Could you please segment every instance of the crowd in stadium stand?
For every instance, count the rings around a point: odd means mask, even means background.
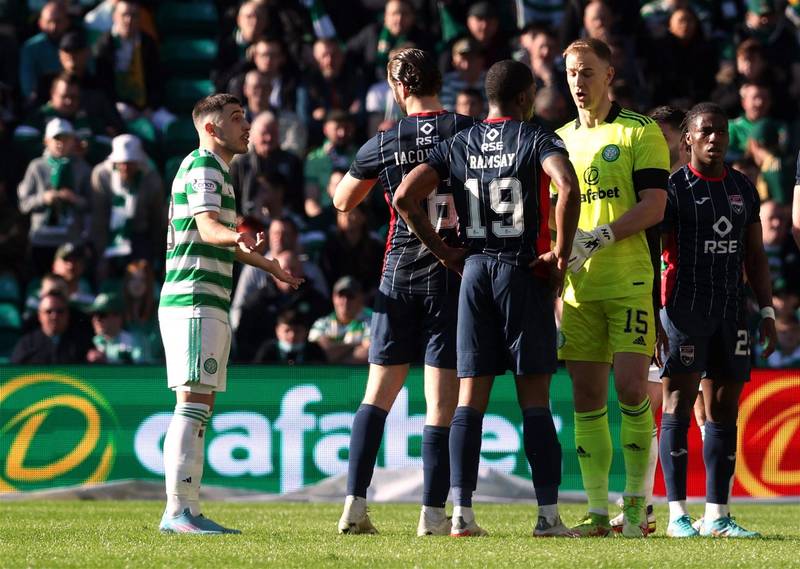
[[[370,306],[377,286],[390,215],[379,186],[359,208],[340,214],[332,206],[331,194],[361,145],[379,129],[389,129],[401,114],[385,82],[385,67],[392,50],[413,45],[436,53],[444,79],[441,100],[446,108],[480,118],[487,110],[483,84],[485,72],[497,60],[512,57],[530,65],[537,83],[536,116],[553,129],[575,117],[560,51],[571,41],[584,36],[599,38],[611,45],[616,75],[611,90],[616,101],[641,113],[663,104],[685,109],[704,99],[718,102],[730,116],[730,163],[751,177],[760,195],[763,238],[771,269],[780,346],[765,362],[754,349],[756,366],[800,367],[800,255],[789,233],[789,212],[800,133],[800,2],[796,0],[495,0],[491,2],[462,0],[174,0],[133,2],[122,0],[14,0],[0,3],[0,319],[0,359],[23,363],[160,363],[163,355],[156,314],[164,263],[170,185],[182,158],[198,145],[190,114],[194,102],[209,93],[227,91],[239,97],[252,124],[249,153],[237,157],[231,167],[240,227],[269,233],[269,255],[307,282],[296,291],[249,267],[237,271],[231,318],[234,334],[233,362],[284,363],[364,363],[369,342]]]

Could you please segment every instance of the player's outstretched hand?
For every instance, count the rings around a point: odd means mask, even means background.
[[[568,266],[568,261],[563,258],[558,256],[554,251],[549,251],[539,256],[531,262],[529,266],[533,268],[539,265],[546,265],[550,272],[550,285],[556,293],[556,296],[560,297],[563,290],[563,286]]]
[[[773,353],[777,345],[777,336],[775,324],[775,320],[772,318],[762,318],[760,324],[760,335],[759,339],[764,348],[761,357],[765,359]]]
[[[241,232],[243,233],[238,233],[238,237],[236,243],[240,250],[245,253],[249,253],[254,252],[256,246],[256,242],[253,238],[249,233]]]
[[[294,277],[280,266],[279,262],[273,259],[266,259],[267,269],[272,275],[276,279],[286,283],[296,290],[305,280],[304,278]]]
[[[268,241],[265,232],[259,232],[256,236],[255,248],[252,250],[256,253],[263,255],[265,254],[268,248]]]
[[[669,352],[669,341],[668,336],[657,314],[656,316],[656,344],[654,358],[654,362],[659,368],[663,368],[665,363],[666,357]]]
[[[467,249],[454,247],[448,247],[445,256],[440,261],[445,267],[456,272],[460,276],[463,274],[464,264]]]

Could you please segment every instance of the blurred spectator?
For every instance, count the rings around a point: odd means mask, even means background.
[[[615,14],[612,7],[607,3],[602,0],[592,0],[587,2],[583,12],[583,31],[585,36],[592,38],[601,40],[609,44],[614,33],[613,28],[614,16]]]
[[[82,108],[91,110],[92,115],[96,117],[95,121],[105,127],[100,132],[112,136],[123,131],[124,126],[116,109],[106,94],[105,89],[89,66],[91,55],[84,32],[80,30],[73,30],[64,35],[59,44],[59,57],[64,73],[74,76],[80,87],[80,101]]]
[[[46,75],[58,73],[61,68],[58,55],[58,45],[61,38],[69,26],[68,16],[62,2],[46,2],[40,13],[38,20],[38,27],[40,32],[29,39],[24,43],[20,51],[19,82],[22,95],[25,103],[36,103],[41,93],[36,93],[40,83],[40,78]]]
[[[703,26],[703,30],[708,38],[712,30],[711,14],[701,2],[690,0],[649,0],[642,7],[640,13],[649,34],[654,38],[660,38],[665,36],[670,26],[670,20],[672,15],[678,10],[688,8],[694,12]]]
[[[114,7],[112,30],[99,38],[95,48],[97,77],[101,84],[105,86],[109,98],[116,102],[119,113],[126,120],[137,118],[141,112],[151,113],[161,106],[162,96],[162,80],[158,46],[153,38],[140,29],[140,6],[132,1],[118,0]]]
[[[775,69],[784,74],[789,85],[789,93],[795,98],[800,92],[800,48],[792,26],[777,10],[773,0],[747,0],[747,12],[743,23],[739,25],[735,37],[736,45],[749,38],[756,39],[764,46],[768,60]]]
[[[231,78],[227,86],[227,91],[243,100],[244,96],[244,82],[247,72],[253,69],[259,71],[269,84],[269,103],[274,109],[285,110],[294,112],[303,108],[304,104],[298,104],[298,97],[302,100],[304,96],[300,86],[299,78],[287,59],[284,45],[281,40],[275,37],[258,38],[247,50],[248,59],[243,70]]]
[[[97,37],[112,30],[113,24],[113,19],[115,6],[120,0],[103,0],[85,15],[83,21],[83,26],[93,37]],[[157,38],[157,32],[154,19],[148,10],[140,10],[141,29],[152,37]],[[144,6],[158,4],[153,2],[146,2]],[[94,4],[94,1],[90,1],[89,4]]]
[[[106,160],[95,167],[91,174],[92,194],[92,243],[98,258],[97,271],[99,283],[109,277],[121,278],[128,263],[133,259],[143,258],[153,263],[163,250],[167,226],[164,189],[160,175],[150,164],[138,138],[126,133],[113,139],[111,153]]]
[[[295,309],[287,309],[277,316],[275,327],[275,337],[264,341],[257,350],[252,362],[257,364],[278,363],[288,365],[321,363],[326,363],[326,354],[317,343],[309,340],[309,328],[305,317]]]
[[[332,200],[326,191],[330,175],[334,168],[348,169],[355,156],[357,148],[353,143],[354,125],[351,117],[343,111],[331,111],[325,118],[323,130],[326,140],[323,145],[311,151],[306,160],[304,168],[305,194],[305,213],[310,218],[318,216],[326,209],[332,208]]]
[[[553,87],[564,92],[565,96],[569,94],[567,85],[566,74],[555,64],[559,54],[557,39],[551,30],[540,25],[531,24],[520,33],[520,44],[523,50],[518,59],[530,67],[536,84],[537,90],[547,86]]]
[[[272,86],[267,76],[256,70],[251,70],[245,74],[243,89],[246,119],[252,122],[254,118],[265,112],[275,112],[278,120],[280,147],[285,150],[293,153],[298,156],[304,156],[307,147],[308,133],[306,126],[300,119],[297,114],[289,110],[278,111],[271,106],[270,99]]]
[[[415,9],[410,0],[388,0],[385,5],[383,20],[364,27],[360,32],[348,41],[346,49],[347,53],[354,58],[354,64],[363,66],[368,79],[371,77],[379,81],[385,78],[385,69],[389,59],[389,53],[403,43],[412,42],[420,49],[432,51],[433,42],[429,35],[420,27],[416,25]]]
[[[256,351],[265,341],[273,337],[275,320],[278,314],[287,309],[295,309],[309,328],[316,319],[329,312],[330,302],[307,281],[296,290],[285,284],[269,277],[265,278],[262,286],[258,287],[250,286],[242,287],[243,283],[249,285],[245,279],[246,267],[237,286],[231,313],[231,320],[236,340],[236,360],[251,362]],[[287,272],[296,277],[304,277],[303,264],[295,251],[285,250],[273,256]],[[251,283],[256,280],[252,277],[248,277]],[[243,293],[249,288],[248,294]]]
[[[790,195],[786,190],[791,183],[785,174],[780,152],[779,128],[777,122],[763,119],[754,124],[747,140],[746,155],[752,158],[758,168],[759,173],[755,182],[756,188],[762,201],[774,200],[780,204],[791,203]]]
[[[72,242],[67,242],[57,248],[50,269],[50,275],[63,279],[66,289],[62,291],[70,305],[84,311],[93,303],[95,297],[87,273],[87,262],[86,247],[78,245]],[[33,279],[29,284],[28,289],[30,294],[26,300],[26,310],[35,311],[42,294],[47,292],[49,285],[45,286],[45,277],[40,281]]]
[[[512,57],[507,37],[500,32],[500,25],[497,11],[493,3],[486,1],[480,1],[471,5],[467,13],[466,24],[470,37],[477,42],[483,55],[483,70],[487,69],[495,62]]]
[[[386,130],[388,126],[400,119],[403,115],[395,100],[386,78],[385,69],[382,78],[368,87],[365,99],[365,109],[367,113],[367,136],[371,137],[379,130]],[[416,47],[413,43],[408,42],[399,45],[389,53],[389,60],[401,49]]]
[[[312,121],[309,125],[312,135],[312,140],[319,143],[321,136],[321,124],[328,112],[336,109],[345,111],[354,116],[361,116],[363,109],[363,99],[366,91],[365,80],[360,67],[350,66],[345,69],[344,54],[337,39],[319,39],[313,45],[313,58],[315,65],[307,77],[308,100],[308,110],[303,114]]]
[[[115,364],[135,364],[144,363],[144,350],[138,338],[123,329],[124,315],[125,310],[122,297],[115,293],[100,293],[91,307],[92,323],[94,332],[93,343],[93,348],[88,351],[86,360],[90,363]]]
[[[542,124],[551,130],[556,130],[565,124],[570,118],[570,113],[567,99],[562,92],[554,87],[544,87],[537,90],[534,103],[535,113],[535,118]]]
[[[127,267],[123,281],[122,292],[125,310],[124,328],[134,336],[138,345],[142,347],[142,361],[146,363],[157,363],[164,360],[163,347],[157,317],[157,295],[154,271],[150,263],[142,258],[130,263]]]
[[[31,250],[31,260],[36,274],[42,274],[51,263],[56,249],[59,244],[69,241],[80,241],[86,236],[88,215],[91,201],[90,167],[84,160],[75,156],[76,137],[72,125],[64,119],[53,119],[47,125],[45,132],[45,152],[43,156],[34,160],[29,164],[24,177],[18,188],[19,208],[22,213],[30,215],[29,243]]]
[[[302,258],[297,224],[290,215],[282,218],[276,218],[272,219],[267,230],[267,236],[269,248],[264,256],[277,259],[282,252],[291,251],[297,258],[301,265],[301,270],[309,285],[325,298],[329,296],[329,288],[324,275],[320,268],[311,262]],[[271,286],[272,278],[263,271],[256,270],[244,266],[237,282],[232,301],[230,317],[232,327],[236,329],[240,320],[243,307],[247,299],[261,289]]]
[[[221,37],[219,41],[217,60],[214,67],[213,77],[218,91],[224,90],[231,78],[233,72],[242,70],[237,68],[237,64],[241,64],[245,59],[248,49],[256,39],[263,36],[267,26],[267,16],[264,3],[254,0],[242,2],[239,8],[236,19],[236,26],[232,32]]]
[[[385,245],[369,232],[367,206],[363,202],[348,212],[337,212],[336,221],[336,228],[327,238],[320,259],[320,266],[328,282],[337,282],[344,276],[351,275],[365,292],[368,301],[372,298],[378,285],[382,268],[382,262]]]
[[[275,171],[267,174],[260,174],[255,176],[255,186],[251,201],[242,204],[241,208],[243,216],[255,219],[263,227],[268,227],[273,219],[280,219],[290,216],[298,227],[302,224],[298,217],[289,209],[285,208],[285,198],[287,182],[283,176]]]
[[[333,288],[333,298],[334,312],[315,321],[308,336],[310,340],[318,343],[325,352],[328,362],[346,364],[366,364],[369,350],[370,326],[372,311],[365,307],[364,293],[358,281],[350,276],[344,276],[337,280]]]
[[[471,117],[477,119],[481,119],[486,116],[485,103],[480,90],[470,88],[466,88],[459,91],[456,96],[454,108],[456,113]]]
[[[89,338],[81,335],[68,333],[70,321],[67,301],[62,295],[56,292],[50,292],[42,297],[37,311],[40,328],[24,335],[17,343],[10,358],[12,363],[17,364],[49,365],[60,364],[79,364],[86,362],[86,355],[91,347],[91,342]]]
[[[549,29],[558,29],[562,22],[566,2],[563,0],[515,0],[517,20],[517,28],[522,29],[529,25],[534,24],[547,27]]]
[[[787,286],[774,286],[773,295],[773,304],[776,314],[776,321],[800,316],[798,310],[800,307],[800,290],[796,289],[790,290]]]
[[[27,246],[27,226],[25,218],[20,212],[10,188],[6,180],[0,178],[0,274],[13,273],[18,280],[23,277]]]
[[[640,0],[606,0],[602,2],[608,7],[608,12],[614,17],[608,23],[609,30],[612,34],[635,39],[637,45],[643,30],[640,14],[641,4]],[[565,47],[580,36],[585,23],[585,10],[588,4],[593,3],[593,0],[565,0],[566,5],[559,36],[561,48]]]
[[[457,93],[465,89],[474,89],[481,93],[481,96],[485,103],[484,85],[485,75],[485,56],[479,43],[471,38],[463,38],[455,42],[452,47],[452,71],[445,73],[442,79],[442,88],[440,94],[441,105],[452,112],[455,107]]]
[[[761,204],[760,216],[762,224],[762,239],[769,266],[771,279],[774,290],[785,289],[792,291],[800,291],[800,253],[790,234],[789,227],[789,215],[786,207],[774,201],[770,200]]]
[[[297,214],[304,214],[303,162],[296,155],[281,148],[280,143],[279,121],[276,114],[271,111],[266,111],[253,118],[250,133],[250,150],[245,154],[237,156],[231,164],[231,173],[233,188],[237,192],[236,201],[242,213],[244,204],[253,203],[256,187],[256,176],[260,173],[268,176],[276,173],[281,175],[287,183],[284,199],[284,205]]]
[[[784,369],[800,367],[800,323],[795,315],[784,319],[777,319],[775,324],[778,338],[777,349],[766,359],[766,366],[770,368],[779,368]]]
[[[653,73],[653,103],[658,104],[670,104],[676,106],[688,107],[698,101],[707,100],[715,84],[715,77],[718,66],[718,60],[713,45],[706,39],[696,12],[687,6],[673,11],[670,16],[668,34],[656,43],[657,63],[657,73]]]
[[[38,315],[40,300],[52,292],[56,292],[68,301],[69,322],[68,333],[72,335],[79,335],[90,341],[93,334],[90,317],[85,311],[94,299],[89,283],[84,279],[80,279],[78,288],[75,295],[76,301],[70,300],[70,286],[65,278],[58,273],[47,273],[40,279],[35,279],[29,282],[27,290],[27,296],[23,313],[23,332],[34,331],[40,327]],[[61,267],[61,270],[68,269],[73,267]]]
[[[728,154],[730,160],[735,160],[744,154],[747,148],[747,141],[750,137],[754,124],[759,120],[774,121],[771,112],[771,105],[772,101],[770,88],[767,84],[759,82],[745,82],[740,89],[741,105],[743,109],[743,114],[729,122],[729,129],[730,141]],[[783,148],[788,138],[787,127],[779,121],[776,125],[779,135],[780,148]]]

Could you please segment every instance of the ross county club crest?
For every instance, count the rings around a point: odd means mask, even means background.
[[[691,345],[687,345],[683,346],[680,346],[680,357],[681,363],[685,366],[690,366],[694,362],[695,356],[695,346]]]
[[[602,158],[608,162],[612,162],[618,159],[620,155],[620,150],[618,146],[614,144],[609,144],[603,148],[602,153]]]
[[[737,214],[742,214],[744,207],[743,200],[741,195],[729,195],[729,202],[733,210]]]

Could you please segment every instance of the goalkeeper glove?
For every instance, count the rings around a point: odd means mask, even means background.
[[[572,272],[578,272],[589,258],[598,251],[603,248],[611,245],[615,242],[615,238],[610,226],[606,224],[597,227],[591,231],[587,232],[579,228],[576,232],[572,247],[570,258],[568,264],[568,269]]]

